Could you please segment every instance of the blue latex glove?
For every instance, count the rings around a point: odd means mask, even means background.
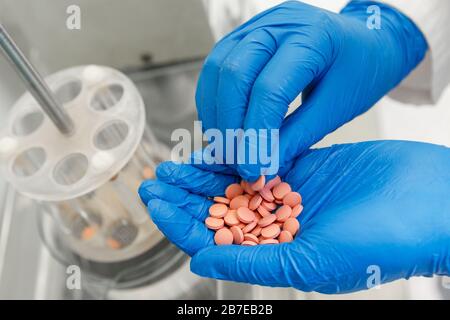
[[[199,117],[203,122],[204,129],[217,128],[223,132],[228,128],[280,129],[280,167],[289,167],[296,157],[326,135],[367,110],[409,74],[423,58],[427,49],[426,41],[420,31],[408,18],[389,6],[372,1],[351,1],[339,15],[296,1],[289,1],[259,14],[218,42],[206,60],[198,84],[196,99]],[[374,4],[381,8],[381,29],[369,29],[366,23],[370,15],[367,11],[368,6]],[[250,182],[260,175],[262,165],[245,165],[237,166],[238,173]],[[289,105],[300,92],[303,92],[303,105],[294,113],[284,120]],[[257,147],[246,140],[245,151],[252,152]]]
[[[205,196],[222,195],[226,186],[237,180],[236,176],[210,172],[186,164],[162,163],[157,170],[158,181],[145,181],[140,189],[141,199],[148,204],[150,215],[161,231],[180,248],[192,256],[191,267],[192,271],[202,276],[270,286],[293,287],[306,291],[316,291],[326,293],[342,293],[365,289],[367,280],[373,270],[370,266],[377,266],[381,272],[380,277],[382,283],[413,276],[450,275],[450,149],[430,144],[394,141],[381,141],[342,145],[308,151],[298,159],[292,169],[283,179],[303,195],[304,210],[299,217],[301,230],[292,243],[247,247],[234,245],[224,246],[213,246],[213,232],[207,229],[203,223],[212,202]]]

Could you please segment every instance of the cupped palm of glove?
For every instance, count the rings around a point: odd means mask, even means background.
[[[301,155],[282,178],[303,195],[304,210],[298,218],[302,227],[300,232],[292,243],[246,247],[234,245],[214,246],[213,231],[207,229],[204,222],[212,202],[209,197],[223,195],[226,186],[240,179],[229,169],[219,166],[176,164],[172,162],[162,163],[157,170],[157,179],[144,182],[139,191],[143,202],[147,204],[152,218],[160,230],[175,244],[192,257],[191,266],[192,271],[202,276],[270,286],[293,287],[306,291],[315,291],[327,293],[344,293],[368,288],[368,279],[373,270],[378,270],[380,282],[387,282],[416,275],[448,274],[450,263],[450,201],[448,196],[450,189],[450,152],[448,148],[421,143],[394,141],[382,141],[342,145],[308,151]]]

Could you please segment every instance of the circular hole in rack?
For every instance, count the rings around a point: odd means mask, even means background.
[[[80,153],[75,153],[69,155],[58,162],[58,163],[55,167],[53,174],[55,181],[59,184],[68,186],[74,184],[83,178],[87,171],[89,163],[88,158],[84,155]]]
[[[90,103],[92,108],[97,111],[102,111],[107,110],[115,106],[122,98],[124,93],[124,89],[121,85],[117,84],[112,84],[100,88],[94,95]]]
[[[30,134],[36,131],[42,124],[44,120],[44,114],[40,111],[35,111],[28,113],[23,116],[15,121],[12,128],[13,133],[18,136],[25,136]]]
[[[134,242],[138,235],[139,229],[130,221],[126,219],[120,219],[112,224],[109,229],[109,233],[110,235],[107,240],[107,245],[112,249],[121,249],[130,245]]]
[[[19,177],[27,177],[31,176],[37,172],[44,164],[46,160],[46,154],[44,149],[40,147],[34,147],[24,151],[16,157],[13,164],[12,169],[15,174]]]
[[[64,84],[55,90],[55,96],[57,101],[62,104],[65,104],[76,99],[79,94],[80,94],[82,87],[81,81],[77,80],[73,80]]]
[[[98,227],[102,224],[102,218],[99,214],[91,212],[86,212],[85,215],[77,215],[72,219],[71,224],[71,229],[74,236],[79,239],[84,240],[90,240],[94,236],[97,231]]]
[[[98,149],[103,150],[110,150],[119,146],[127,137],[129,133],[129,128],[127,124],[123,121],[119,120],[115,120],[108,123],[101,128],[94,136],[94,144]]]

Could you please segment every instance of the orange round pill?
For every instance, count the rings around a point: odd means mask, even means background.
[[[259,244],[277,244],[280,242],[276,239],[264,239],[260,241]]]
[[[228,207],[224,204],[218,203],[217,204],[213,204],[209,209],[209,214],[212,216],[210,217],[219,218],[224,218],[228,211]]]
[[[244,240],[244,234],[242,230],[237,226],[232,226],[230,229],[233,235],[233,243],[236,244],[241,244]]]
[[[229,210],[227,214],[226,215],[223,220],[224,220],[225,224],[231,227],[232,226],[236,226],[240,224],[241,223],[238,218],[235,210]]]
[[[266,183],[265,188],[268,188],[270,190],[274,188],[274,187],[280,183],[281,183],[281,178],[278,176],[276,176],[276,177]]]
[[[150,167],[146,166],[145,168],[144,166],[143,173],[143,178],[147,180],[150,179],[154,179],[155,177],[155,171]]]
[[[274,187],[272,192],[274,197],[277,199],[281,200],[282,199],[290,192],[291,192],[291,188],[289,184],[285,182],[281,182],[281,183]]]
[[[281,231],[279,236],[278,239],[280,243],[292,242],[293,241],[293,237],[292,234],[288,231],[285,230]]]
[[[281,231],[280,227],[276,224],[272,224],[268,226],[263,228],[261,231],[261,236],[266,239],[271,238],[277,238]]]
[[[86,241],[91,239],[92,238],[93,238],[96,233],[96,229],[97,228],[88,226],[84,228],[81,234],[81,239]]]
[[[249,233],[257,226],[257,222],[255,221],[252,222],[245,226],[242,230],[243,233]]]
[[[260,191],[265,185],[265,176],[260,176],[255,182],[251,183],[250,182],[250,187],[255,191]]]
[[[303,206],[300,204],[296,205],[296,206],[292,208],[292,212],[291,217],[296,218],[298,217],[303,210]]]
[[[265,208],[266,210],[271,211],[275,210],[277,207],[277,205],[273,202],[262,201],[261,206]]]
[[[268,202],[273,202],[275,199],[273,195],[271,190],[266,188],[262,188],[264,189],[259,190],[259,194]]]
[[[255,219],[255,213],[246,207],[241,207],[237,209],[237,215],[239,220],[244,223],[250,223],[254,221]]]
[[[283,230],[290,232],[293,236],[298,232],[300,225],[297,219],[295,218],[290,218],[286,220],[283,225]]]
[[[116,240],[112,238],[108,238],[106,241],[108,246],[112,249],[117,250],[121,248],[121,243]]]
[[[260,194],[257,194],[253,196],[249,202],[249,206],[248,204],[249,209],[254,210],[256,210],[258,208],[262,201],[263,200]]]
[[[248,182],[244,180],[243,181],[242,179],[240,184],[243,189],[247,194],[254,195],[256,194],[256,190],[255,192],[250,186]]]
[[[246,246],[254,246],[258,244],[273,244],[284,243],[293,241],[295,234],[299,232],[300,224],[296,218],[303,210],[301,195],[297,192],[293,191],[290,185],[277,176],[266,183],[266,176],[261,176],[253,183],[244,180],[229,185],[225,191],[225,196],[213,196],[214,203],[209,209],[210,216],[205,221],[205,226],[215,231],[214,240],[217,245],[236,244]]]
[[[258,237],[259,236],[260,236],[262,228],[263,227],[257,226],[250,232],[250,233]]]
[[[290,206],[292,208],[299,204],[301,204],[302,199],[300,194],[297,192],[289,192],[288,194],[283,197],[283,204]]]
[[[252,241],[256,243],[259,243],[259,241],[258,237],[250,233],[246,233],[245,235],[244,233],[244,241]]]
[[[278,244],[279,242],[278,240],[274,239],[264,239],[260,241],[260,244],[264,245],[265,244]]]
[[[214,236],[214,240],[217,245],[228,245],[232,244],[234,239],[233,237],[233,233],[227,228],[222,228],[217,231],[216,232]]]
[[[230,203],[230,208],[233,209],[237,210],[240,207],[248,207],[249,203],[249,199],[243,195],[239,195],[231,200]]]
[[[217,196],[212,199],[217,203],[220,203],[228,205],[230,202],[230,200],[229,199],[224,197]]]
[[[258,213],[263,217],[265,217],[271,214],[268,210],[261,206],[260,205],[257,209]]]
[[[238,196],[243,194],[244,191],[240,184],[237,183],[233,183],[226,188],[225,192],[225,196],[230,200]]]
[[[277,218],[275,214],[269,214],[261,219],[258,223],[259,226],[263,227],[263,228],[268,226],[275,222],[275,221]]]
[[[281,222],[285,222],[287,219],[291,217],[292,211],[291,207],[287,205],[283,205],[276,211],[277,221]]]
[[[224,227],[224,219],[217,218],[211,217],[209,217],[205,219],[205,223],[208,228],[212,230],[217,230]]]

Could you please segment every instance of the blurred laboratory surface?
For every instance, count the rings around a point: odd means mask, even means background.
[[[280,1],[268,1],[257,8],[247,6],[247,1],[223,0],[214,1],[152,0],[147,1],[93,0],[0,0],[0,19],[27,56],[44,75],[77,65],[96,64],[108,66],[121,70],[134,82],[143,98],[147,114],[147,124],[159,142],[170,147],[170,133],[177,128],[191,129],[196,116],[194,96],[198,74],[204,58],[218,38],[259,11]],[[82,290],[70,290],[66,284],[68,275],[61,247],[49,244],[51,228],[46,228],[41,207],[32,200],[20,195],[0,177],[0,299],[245,299],[450,299],[450,280],[443,278],[417,278],[399,281],[366,291],[351,294],[330,296],[313,293],[305,293],[290,289],[269,288],[200,278],[189,272],[189,258],[170,245],[156,246],[152,254],[159,259],[171,257],[162,272],[150,277],[146,273],[155,272],[151,265],[136,270],[128,263],[129,273],[110,275],[107,269],[100,277],[89,272]],[[436,105],[419,106],[403,104],[386,97],[368,112],[326,137],[319,145],[380,139],[398,139],[422,141],[450,146],[448,126],[450,122],[450,87]],[[23,94],[25,88],[4,58],[0,55],[0,123],[4,120],[14,102]],[[65,27],[66,7],[74,4],[80,6],[83,19],[81,30],[69,30]],[[345,1],[334,1],[332,6],[337,12]],[[92,271],[93,263],[80,266],[83,274],[83,266]],[[101,268],[109,269],[107,264]]]

